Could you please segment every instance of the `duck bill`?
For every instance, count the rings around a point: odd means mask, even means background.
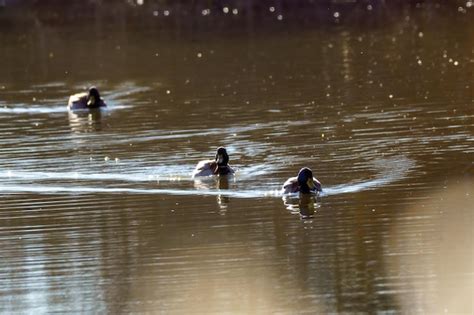
[[[308,186],[310,191],[314,191],[316,188],[314,181],[312,179],[308,179],[307,182],[307,186]]]
[[[220,154],[219,153],[217,160],[217,162],[219,165],[223,163],[224,161],[224,157]]]
[[[88,102],[87,101],[87,106],[91,106],[95,104],[95,98],[94,96],[90,96]]]

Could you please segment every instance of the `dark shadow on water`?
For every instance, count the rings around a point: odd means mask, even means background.
[[[215,198],[217,199],[217,203],[220,209],[220,214],[225,214],[226,211],[230,202],[230,197],[228,196],[223,195],[219,195]],[[229,177],[227,176],[219,176],[217,180],[217,188],[220,190],[228,190],[229,188]]]

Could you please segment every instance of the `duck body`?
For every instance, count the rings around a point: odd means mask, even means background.
[[[282,187],[282,193],[285,194],[295,193],[314,194],[318,194],[322,191],[322,187],[320,182],[314,177],[310,169],[305,167],[301,169],[296,177],[291,177],[285,181]]]
[[[224,148],[220,147],[217,151],[215,160],[207,160],[201,161],[196,165],[195,169],[192,174],[193,177],[206,176],[218,175],[219,176],[232,175],[236,172],[228,165],[229,158],[227,152]]]
[[[215,171],[217,166],[217,163],[213,160],[203,160],[205,161],[200,161],[196,166],[194,170],[192,175],[193,177],[200,176],[208,176],[215,175]]]
[[[95,87],[91,87],[88,92],[78,93],[70,96],[68,103],[68,109],[73,110],[78,110],[93,109],[97,108],[106,107],[106,104]]]
[[[216,161],[212,160],[206,160],[204,161],[200,161],[196,166],[195,170],[194,170],[192,175],[193,177],[200,176],[225,175],[231,175],[235,173],[235,171],[228,165],[223,166],[219,166]]]

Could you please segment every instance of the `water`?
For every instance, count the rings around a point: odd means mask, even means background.
[[[473,285],[473,143],[474,119],[472,92],[472,10],[402,8],[394,17],[373,27],[353,21],[305,26],[294,24],[264,24],[264,28],[227,28],[214,32],[205,27],[195,32],[170,28],[144,30],[143,25],[121,23],[76,25],[69,21],[60,25],[39,19],[33,28],[28,25],[5,26],[0,35],[0,227],[1,260],[0,313],[129,313],[345,313],[471,313]],[[212,158],[218,145],[227,147],[236,175],[231,178],[191,179],[192,170],[199,160]],[[305,165],[311,168],[324,187],[320,197],[281,196],[281,184]],[[66,111],[67,97],[93,84],[99,87],[109,107],[96,113]]]

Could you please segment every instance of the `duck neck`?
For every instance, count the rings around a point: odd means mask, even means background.
[[[301,185],[300,183],[300,192],[303,193],[310,193],[311,191],[307,184],[306,183],[302,183]]]

